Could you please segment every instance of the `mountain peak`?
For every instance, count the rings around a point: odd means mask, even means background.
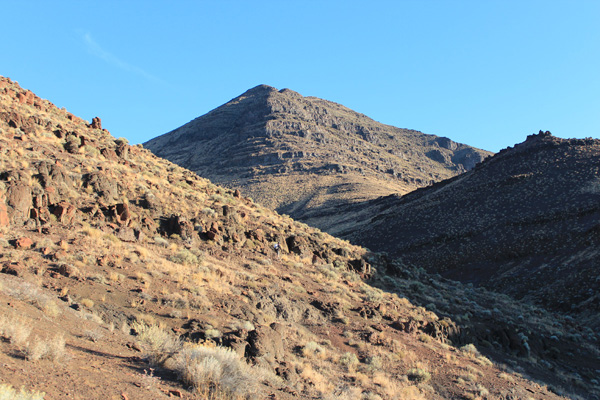
[[[259,94],[267,94],[272,92],[276,92],[279,90],[274,87],[264,84],[259,84],[243,93],[242,96],[254,95]]]
[[[171,132],[146,142],[144,146],[158,155],[194,171],[220,184],[238,187],[262,204],[327,230],[336,224],[332,219],[322,216],[334,211],[339,205],[395,193],[405,193],[471,169],[490,153],[443,138],[382,124],[339,104],[314,97],[306,97],[288,88],[280,90],[267,85],[259,85],[220,107]]]

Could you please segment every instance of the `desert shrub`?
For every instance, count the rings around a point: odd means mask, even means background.
[[[169,243],[168,241],[160,236],[156,236],[152,239],[154,239],[155,244],[164,247],[168,247]]]
[[[44,293],[36,286],[28,282],[12,280],[9,285],[5,285],[0,288],[6,295],[25,301],[35,306],[49,316],[54,317],[60,314],[60,309],[52,299],[48,295]]]
[[[470,354],[475,356],[479,355],[479,352],[475,346],[476,345],[471,344],[467,344],[463,346],[459,349],[465,353]]]
[[[428,381],[431,377],[430,373],[421,368],[412,368],[414,369],[410,369],[407,373],[407,376],[409,380],[421,383],[424,382]]]
[[[0,384],[0,400],[44,400],[45,393],[41,392],[33,391],[27,391],[22,388],[18,391],[11,386],[7,384]]]
[[[214,397],[254,398],[250,396],[258,392],[259,384],[265,377],[264,372],[247,364],[231,349],[220,347],[196,346],[192,347],[185,347],[177,356],[175,360],[175,368],[182,380],[204,395],[210,395]]]
[[[313,341],[310,341],[303,347],[301,351],[303,356],[305,357],[309,357],[315,355],[323,354],[324,350],[320,345]]]
[[[26,322],[24,320],[13,315],[14,316],[9,317],[2,315],[0,318],[0,337],[4,338],[13,344],[19,347],[25,346],[31,332],[31,326]]]
[[[151,365],[162,365],[170,358],[174,356],[182,347],[182,343],[180,339],[175,337],[163,329],[155,325],[149,325],[137,323],[132,327],[138,334],[137,338],[144,350],[144,355],[148,360]]]
[[[33,342],[28,344],[25,353],[27,359],[31,361],[36,361],[42,359],[46,359],[57,362],[64,356],[65,350],[65,338],[61,335],[57,335],[52,339],[44,340],[37,338]]]
[[[169,256],[169,261],[180,264],[185,265],[191,265],[198,264],[199,260],[197,256],[188,250],[186,249],[181,249],[176,254]]]
[[[359,362],[358,358],[355,353],[347,352],[340,357],[339,362],[340,364],[344,366],[350,371],[354,370],[354,369]]]

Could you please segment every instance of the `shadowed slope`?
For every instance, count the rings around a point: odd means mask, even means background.
[[[546,307],[586,316],[593,327],[599,328],[600,297],[599,251],[600,237],[600,141],[589,139],[561,139],[542,132],[527,138],[525,142],[502,151],[465,174],[401,197],[391,196],[363,205],[371,208],[376,217],[363,219],[360,231],[348,230],[345,236],[374,250],[385,251],[407,262],[461,281],[484,285],[490,289],[533,301]]]

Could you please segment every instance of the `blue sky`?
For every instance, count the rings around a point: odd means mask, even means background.
[[[542,129],[561,137],[600,137],[600,1],[425,1],[132,1],[6,1],[2,4],[3,21],[0,25],[0,74],[17,81],[24,87],[89,121],[97,115],[115,137],[125,137],[138,144],[178,127],[261,83],[338,102],[381,122],[446,137],[494,152],[524,140],[527,135]]]

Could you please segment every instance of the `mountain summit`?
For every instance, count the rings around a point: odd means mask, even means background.
[[[449,139],[382,124],[339,104],[313,97],[305,97],[289,89],[278,90],[266,85],[259,85],[210,112],[168,133],[147,142],[143,145],[156,154],[225,186],[236,187],[262,204],[321,228],[335,231],[340,221],[332,217],[340,206],[395,193],[403,194],[469,170],[491,153],[453,142]]]

